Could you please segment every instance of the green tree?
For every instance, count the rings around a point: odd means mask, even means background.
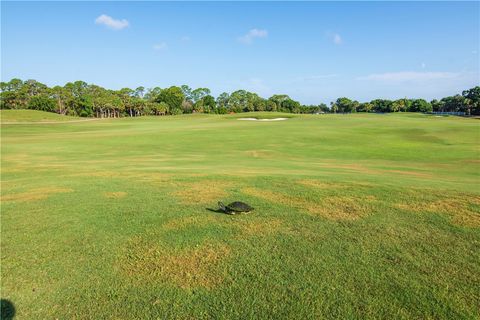
[[[170,112],[168,108],[169,108],[168,104],[164,102],[159,102],[157,108],[159,116],[160,115],[165,115]]]
[[[51,95],[56,101],[56,108],[55,112],[65,115],[68,111],[68,105],[72,98],[68,91],[64,87],[58,86],[54,86],[51,91]]]
[[[94,115],[92,102],[91,101],[91,97],[86,95],[84,95],[80,97],[75,99],[75,110],[77,115],[81,117],[90,117]]]
[[[266,106],[267,102],[266,100],[260,97],[258,97],[258,98],[254,100],[254,110],[257,111],[264,111],[266,110]]]
[[[192,90],[188,85],[183,85],[182,84],[181,89],[185,97],[185,100],[191,102],[193,106],[193,101]]]
[[[185,96],[181,88],[176,86],[172,86],[168,88],[161,91],[156,100],[156,102],[165,102],[168,106],[169,112],[172,114],[179,114],[183,113],[182,107],[182,103],[185,99]]]
[[[203,103],[204,111],[204,112],[209,113],[215,113],[216,107],[216,102],[214,97],[210,95],[208,95],[202,98]]]
[[[319,111],[321,111],[325,113],[326,113],[330,112],[330,110],[328,106],[324,103],[321,103],[317,106],[319,107]]]
[[[210,89],[206,88],[198,88],[192,91],[191,92],[191,98],[194,103],[195,103],[203,99],[205,96],[210,95]]]
[[[149,88],[144,95],[144,99],[149,100],[147,101],[153,102],[157,100],[162,90],[160,87],[156,87],[152,88]]]
[[[464,97],[461,95],[456,94],[458,95],[442,98],[440,102],[443,103],[445,112],[460,112],[464,111]]]
[[[196,113],[203,113],[204,111],[204,104],[203,100],[201,100],[197,101],[197,102],[193,104],[193,111]]]
[[[409,100],[405,98],[401,98],[403,99],[398,99],[392,102],[391,108],[392,112],[405,112],[408,110],[409,110],[411,104]]]
[[[194,109],[194,105],[192,101],[187,99],[182,102],[182,111],[184,114],[188,114],[192,113]]]
[[[67,104],[67,114],[73,115],[77,115],[83,117],[88,117],[93,116],[94,112],[93,111],[92,98],[88,91],[89,87],[87,83],[82,81],[76,81],[72,83],[70,82],[64,86],[65,92],[66,90],[65,96],[68,97]]]
[[[218,108],[222,108],[227,109],[227,108],[229,104],[230,95],[228,93],[224,92],[217,97],[216,104]]]
[[[433,99],[430,103],[432,106],[432,110],[435,112],[443,112],[444,106],[444,102],[442,101],[436,100],[438,99]]]
[[[248,96],[248,92],[244,90],[238,90],[234,92],[230,95],[230,96],[228,104],[228,108],[232,111],[237,113],[247,111],[249,102]]]
[[[393,102],[391,100],[383,99],[376,99],[369,102],[372,104],[373,108],[374,111],[377,112],[383,113],[392,112],[392,106]]]
[[[337,114],[338,108],[338,107],[336,103],[334,102],[330,102],[330,108],[331,112],[335,114],[336,112]]]
[[[463,91],[462,94],[465,100],[464,101],[465,108],[467,115],[473,114],[478,115],[480,114],[480,86],[476,86],[476,87]]]
[[[48,88],[46,85],[39,82],[35,80],[30,79],[30,80],[25,81],[22,87],[27,93],[29,97],[31,97],[36,96],[41,94],[45,94]]]
[[[134,92],[134,96],[138,98],[143,99],[144,97],[145,92],[145,88],[142,86],[140,86],[136,88]]]
[[[134,101],[135,91],[129,88],[123,88],[117,92],[118,97],[120,98],[123,106],[123,109],[127,112],[130,117],[132,117],[136,115],[135,110],[135,106]]]
[[[289,112],[294,113],[300,113],[300,106],[301,106],[299,102],[289,98],[282,102],[282,107],[281,111]]]
[[[359,106],[358,111],[361,112],[367,112],[367,113],[372,111],[373,109],[373,104],[372,104],[369,102],[364,102],[366,103],[361,103]]]
[[[0,82],[0,109],[15,109],[30,108],[72,115],[104,117],[120,117],[126,115],[134,116],[190,113],[194,111],[208,113],[218,113],[258,111],[279,111],[295,113],[338,112],[350,113],[359,111],[364,112],[401,112],[405,111],[418,112],[442,111],[453,112],[463,111],[467,114],[480,114],[480,86],[465,90],[460,94],[428,102],[423,99],[410,99],[404,98],[393,101],[385,99],[378,99],[363,103],[344,97],[339,98],[328,108],[325,104],[313,105],[303,105],[284,94],[273,95],[267,101],[255,93],[244,90],[234,91],[231,95],[225,92],[219,95],[217,99],[212,96],[208,88],[199,88],[192,90],[187,84],[180,87],[174,86],[164,89],[157,87],[146,90],[141,86],[133,90],[129,88],[124,88],[118,91],[108,90],[99,86],[80,81],[66,83],[64,87],[58,86],[51,88],[35,80],[23,81],[19,79],[13,79],[7,82]],[[55,108],[51,108],[53,100]]]
[[[281,94],[283,95],[275,94],[277,95],[273,95],[267,100],[272,102],[275,104],[275,108],[271,111],[284,111],[283,108],[284,110],[283,102],[291,98],[287,95]],[[274,105],[270,104],[271,107],[274,107],[272,106]]]
[[[347,113],[355,112],[358,107],[358,102],[355,101],[355,102],[345,97],[341,97],[343,98],[339,98],[333,103],[336,107],[336,112]]]
[[[38,96],[34,96],[29,100],[28,105],[28,109],[37,110],[41,111],[54,112],[55,110],[56,105],[56,101],[53,99],[45,95],[36,95]]]
[[[277,111],[277,103],[276,105],[275,101],[268,99],[266,102],[266,111]]]
[[[24,82],[19,79],[13,79],[8,82],[1,82],[0,87],[1,91],[0,96],[0,105],[1,109],[16,109],[27,108],[28,99],[29,99],[27,92],[24,89]]]
[[[430,103],[423,99],[417,99],[413,100],[409,111],[414,112],[432,112],[432,106]]]

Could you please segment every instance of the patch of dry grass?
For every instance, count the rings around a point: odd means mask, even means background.
[[[264,150],[249,150],[245,152],[248,157],[258,158],[262,158],[266,159],[268,158],[272,158],[273,154],[273,152],[272,151]]]
[[[253,188],[245,188],[241,191],[249,195],[261,198],[274,203],[279,203],[291,207],[306,211],[310,214],[324,217],[325,218],[333,220],[353,220],[369,214],[371,210],[370,203],[376,199],[372,198],[368,199],[358,197],[346,196],[336,196],[319,198],[319,201],[314,201],[298,196],[294,196],[277,193],[268,190],[264,190]]]
[[[104,195],[106,198],[115,199],[123,198],[127,196],[127,192],[119,191],[117,192],[105,192]]]
[[[180,183],[178,187],[180,189],[174,192],[173,191],[173,195],[181,199],[183,203],[188,204],[203,203],[201,204],[209,203],[222,198],[226,197],[228,193],[227,189],[233,185],[228,182],[217,180],[200,180],[200,181]]]
[[[51,187],[40,188],[32,189],[26,192],[10,194],[1,197],[1,201],[33,201],[45,199],[49,197],[50,195],[60,193],[73,192],[74,190],[69,188]]]
[[[385,169],[380,169],[368,167],[364,165],[358,164],[345,164],[327,163],[323,163],[318,166],[325,168],[331,168],[344,170],[357,172],[365,174],[374,175],[394,174],[397,175],[407,175],[422,178],[433,178],[432,174],[421,172],[409,170]]]
[[[72,174],[71,176],[74,177],[80,176],[81,177],[89,177],[106,178],[110,178],[123,177],[124,175],[125,174],[121,172],[109,171],[91,171],[89,172],[84,172]]]
[[[120,171],[115,171],[106,170],[102,171],[96,171],[84,172],[72,174],[72,176],[96,177],[103,178],[111,178],[134,179],[140,179],[146,181],[164,181],[169,179],[173,175],[169,174],[156,172],[147,173],[149,172]]]
[[[221,284],[226,276],[226,271],[223,267],[223,262],[227,259],[231,252],[230,247],[225,244],[219,243],[207,242],[192,248],[188,248],[181,250],[175,250],[165,247],[160,244],[147,244],[138,238],[133,240],[132,244],[125,258],[121,263],[121,270],[128,276],[138,281],[151,282],[165,282],[184,289],[202,288],[211,289]]]
[[[380,170],[381,173],[392,173],[402,175],[406,175],[418,177],[423,178],[433,178],[433,176],[432,174],[414,171],[406,170],[398,170],[389,169],[385,170]]]
[[[275,233],[284,232],[288,230],[284,225],[283,221],[279,219],[250,219],[246,220],[239,220],[235,221],[234,228],[240,233],[240,237],[261,236],[268,236]]]
[[[469,196],[449,196],[445,199],[424,201],[420,202],[398,203],[395,206],[401,209],[416,212],[423,212],[447,214],[451,216],[452,223],[459,225],[470,227],[480,227],[480,211],[475,209],[474,206],[480,206],[480,197],[471,195]]]
[[[319,180],[311,179],[301,179],[303,180],[298,180],[297,183],[301,185],[316,189],[335,189],[346,188],[347,186],[343,184],[333,183],[327,182],[323,182]]]
[[[203,214],[203,215],[190,216],[186,217],[172,219],[163,225],[164,230],[179,230],[187,228],[193,226],[199,226],[203,227],[211,225],[215,223],[216,219],[211,215],[207,215]]]
[[[5,174],[6,173],[11,173],[26,172],[24,171],[28,170],[23,167],[9,167],[3,166],[1,170],[1,172]]]
[[[325,217],[336,220],[353,220],[368,215],[372,210],[371,203],[377,199],[373,196],[363,197],[341,196],[336,196],[334,197],[329,197],[324,199],[318,204],[308,209],[311,213],[318,214]]]

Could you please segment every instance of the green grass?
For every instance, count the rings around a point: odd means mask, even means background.
[[[0,110],[0,118],[2,123],[15,122],[42,122],[63,121],[82,120],[82,118],[69,116],[61,115],[55,113],[45,112],[33,110]]]
[[[479,120],[453,117],[439,118],[415,114],[297,115],[285,121],[271,122],[236,121],[237,116],[251,117],[247,114],[230,116],[201,115],[133,118],[57,124],[2,125],[2,188],[1,227],[2,297],[14,303],[19,319],[157,319],[344,319],[385,318],[478,319],[480,315],[480,249]],[[218,201],[244,200],[257,209],[250,215],[230,216],[211,211]]]
[[[285,118],[292,118],[296,116],[298,116],[297,115],[289,113],[273,112],[250,112],[248,113],[230,114],[225,117],[232,118],[251,118],[264,119]]]

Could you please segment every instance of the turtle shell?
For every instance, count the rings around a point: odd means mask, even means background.
[[[228,204],[226,207],[228,210],[236,212],[248,212],[253,210],[254,208],[243,202],[238,201]]]

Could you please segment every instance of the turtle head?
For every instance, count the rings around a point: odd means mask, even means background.
[[[219,201],[218,204],[221,210],[225,212],[226,210],[226,206],[222,203],[224,202]]]

